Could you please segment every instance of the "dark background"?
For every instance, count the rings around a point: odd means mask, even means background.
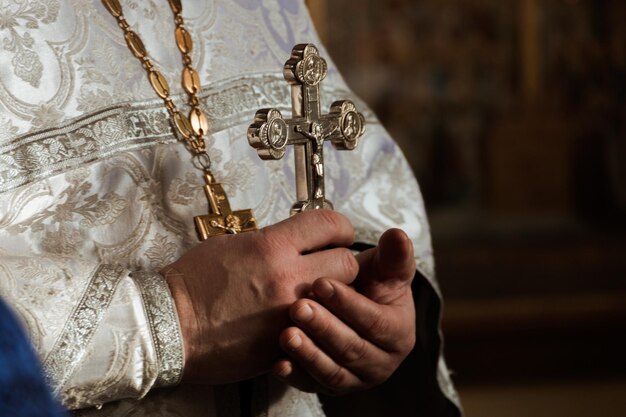
[[[404,151],[420,183],[431,223],[437,272],[446,301],[444,315],[445,351],[468,417],[567,416],[626,416],[626,3],[622,0],[312,0],[308,3],[322,39],[350,86],[372,107]]]

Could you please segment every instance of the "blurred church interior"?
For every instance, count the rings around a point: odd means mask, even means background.
[[[437,273],[446,301],[443,322],[446,355],[468,417],[590,417],[622,417],[626,415],[626,5],[623,0],[360,0],[308,0],[322,42],[350,85],[372,108],[403,149],[419,181],[430,217]],[[350,415],[368,416],[356,406]]]

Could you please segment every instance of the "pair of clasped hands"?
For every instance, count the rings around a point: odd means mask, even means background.
[[[213,237],[196,246],[175,262],[162,270],[172,292],[181,324],[186,356],[183,382],[219,384],[242,380],[270,371],[287,383],[304,391],[338,395],[369,388],[384,382],[397,368],[415,345],[415,309],[411,289],[415,268],[412,243],[403,231],[393,228],[382,234],[378,246],[355,255],[347,248],[354,242],[354,228],[345,216],[330,210],[316,210],[301,213],[257,232]]]

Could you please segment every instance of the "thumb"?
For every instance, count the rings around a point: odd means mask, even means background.
[[[357,290],[373,300],[387,304],[404,293],[410,285],[415,274],[416,266],[414,257],[413,244],[405,232],[399,229],[392,229],[385,231],[379,240],[378,246],[363,252],[357,256],[360,271],[355,283]]]

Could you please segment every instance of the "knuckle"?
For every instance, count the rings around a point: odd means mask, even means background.
[[[267,229],[261,229],[254,250],[256,254],[260,259],[256,270],[263,278],[259,284],[262,288],[262,294],[276,301],[282,302],[286,300],[292,301],[294,293],[294,285],[296,284],[297,270],[294,268],[293,261],[289,254],[292,247],[292,242],[288,236],[278,231],[265,228]]]
[[[367,346],[366,341],[360,338],[355,337],[346,344],[342,350],[339,355],[339,360],[343,363],[349,365],[360,361],[364,359],[367,354]]]
[[[318,313],[316,316],[317,320],[313,320],[313,325],[315,328],[315,332],[318,337],[321,337],[332,333],[333,329],[333,322],[332,318],[331,318],[326,315],[322,315],[320,318]]]
[[[333,230],[341,231],[352,230],[352,226],[346,217],[335,211],[329,210],[314,210],[317,212],[321,222]]]
[[[277,256],[277,254],[284,252],[292,246],[289,236],[276,230],[269,228],[264,228],[259,231],[257,239],[258,239],[256,247],[263,257],[267,258]]]
[[[320,351],[316,348],[304,348],[301,353],[302,357],[303,360],[313,366],[320,361]]]
[[[367,331],[369,335],[379,338],[389,333],[391,325],[388,319],[382,314],[378,314],[367,326]]]
[[[344,269],[346,274],[352,278],[356,277],[359,271],[359,266],[357,261],[355,257],[349,249],[343,250],[342,260]]]
[[[320,219],[320,221],[331,227],[339,227],[341,223],[339,215],[337,212],[330,210],[316,210],[315,212]]]
[[[323,375],[323,384],[331,388],[335,388],[336,389],[342,387],[346,384],[346,374],[344,370],[339,366],[337,366],[330,371]]]

